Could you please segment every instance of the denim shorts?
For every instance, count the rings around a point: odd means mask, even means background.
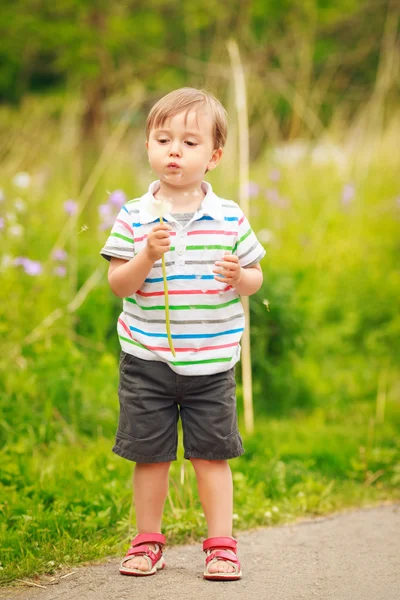
[[[140,463],[153,463],[173,461],[177,459],[178,427],[179,416],[182,422],[184,453],[185,459],[196,458],[208,460],[224,460],[240,456],[244,452],[237,422],[234,367],[226,371],[210,375],[190,376],[177,375],[167,364],[159,361],[147,361],[122,351],[120,362],[119,400],[120,406],[119,422],[113,452],[122,457]]]

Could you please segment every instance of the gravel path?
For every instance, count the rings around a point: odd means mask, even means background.
[[[138,596],[142,600],[253,600],[400,600],[400,505],[384,506],[355,510],[327,517],[304,521],[295,524],[239,533],[237,537],[244,576],[240,582],[211,582],[202,580],[203,558],[200,545],[183,546],[166,549],[167,569],[149,578],[124,577],[118,574],[118,561],[113,559],[104,564],[71,569],[70,575],[50,584],[51,578],[39,580],[46,589],[25,587],[0,589],[0,600],[132,600]]]

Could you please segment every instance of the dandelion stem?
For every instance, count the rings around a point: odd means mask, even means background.
[[[176,355],[171,335],[170,323],[169,312],[168,289],[166,272],[165,259],[165,253],[162,256],[162,265],[163,281],[164,289],[165,305],[166,325],[169,347],[174,357],[176,357]],[[163,223],[163,219],[164,218],[160,217],[160,222]]]

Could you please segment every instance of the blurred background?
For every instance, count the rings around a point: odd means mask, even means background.
[[[229,113],[229,133],[224,160],[208,178],[219,195],[239,201],[240,145],[232,47],[238,48],[246,93],[250,163],[246,193],[250,197],[249,220],[265,248],[263,289],[250,299],[255,433],[244,432],[246,455],[232,464],[235,483],[236,529],[280,523],[303,516],[400,497],[400,315],[399,310],[400,140],[400,6],[396,0],[265,0],[215,1],[123,0],[107,3],[94,0],[4,0],[0,7],[0,344],[0,577],[3,583],[57,570],[61,566],[120,552],[134,529],[130,490],[132,465],[110,454],[118,415],[117,384],[119,350],[115,324],[121,306],[107,286],[107,263],[98,255],[122,203],[143,194],[153,179],[145,151],[145,120],[150,107],[164,94],[182,85],[206,88],[220,99]],[[199,538],[206,532],[192,474],[181,457],[173,466],[164,526],[171,543]],[[238,406],[242,422],[242,385],[238,369]]]

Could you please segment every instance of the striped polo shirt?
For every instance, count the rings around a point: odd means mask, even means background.
[[[164,218],[172,228],[170,250],[165,254],[169,299],[171,334],[176,354],[175,358],[169,349],[165,321],[165,306],[161,259],[156,262],[139,290],[131,296],[123,299],[123,310],[118,319],[117,330],[122,350],[143,359],[167,362],[172,370],[182,375],[203,375],[229,370],[240,359],[240,341],[244,328],[244,315],[240,299],[235,289],[214,279],[215,262],[221,259],[226,251],[238,256],[240,265],[245,268],[256,264],[263,258],[265,251],[257,239],[240,207],[233,201],[222,199],[214,193],[209,183],[201,182],[205,196],[199,208],[186,224],[167,213]],[[101,253],[108,261],[112,257],[130,260],[145,247],[148,234],[158,221],[151,209],[155,194],[159,187],[159,181],[150,184],[148,192],[141,197],[127,202],[121,209]]]

